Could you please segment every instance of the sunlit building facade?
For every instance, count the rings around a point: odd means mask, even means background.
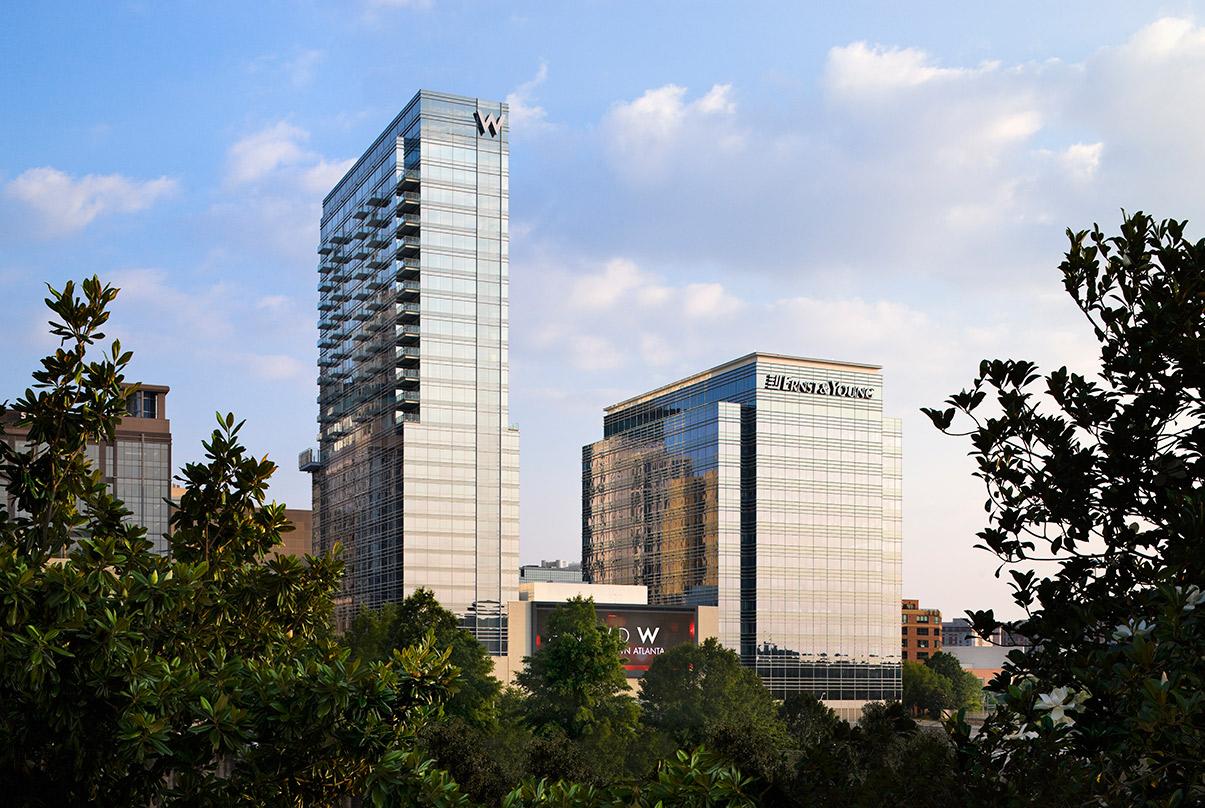
[[[86,452],[92,468],[99,471],[111,494],[121,500],[130,513],[125,521],[144,527],[154,552],[164,554],[169,553],[169,503],[171,491],[171,426],[166,414],[167,386],[144,384],[128,395],[126,416],[118,422],[113,441],[87,444]],[[0,420],[0,438],[24,451],[28,446],[28,430],[20,426],[11,418]],[[16,505],[5,489],[4,480],[0,477],[0,501],[10,513],[17,513]]]
[[[899,420],[883,416],[883,379],[877,366],[755,353],[606,408],[603,439],[583,449],[583,570],[590,583],[647,585],[650,605],[697,604],[718,606],[720,638],[779,695],[804,690],[850,710],[867,701],[901,697],[898,621],[901,583],[901,433]]]
[[[433,590],[440,602],[457,613],[492,653],[506,653],[505,603],[516,598],[518,555],[518,434],[508,420],[508,176],[507,111],[505,104],[422,91],[408,104],[324,200],[319,251],[319,447],[302,453],[300,467],[313,473],[314,548],[321,553],[342,542],[347,567],[336,617],[343,623],[359,609],[398,601],[422,586]]]

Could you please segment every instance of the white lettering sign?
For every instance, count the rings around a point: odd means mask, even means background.
[[[792,378],[782,374],[768,374],[765,379],[764,389],[848,398],[861,399],[872,399],[875,391],[873,387],[848,384],[831,380],[812,381]]]

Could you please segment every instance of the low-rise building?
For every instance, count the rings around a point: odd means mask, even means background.
[[[522,565],[519,570],[519,579],[520,583],[540,581],[576,583],[582,582],[582,567],[580,562],[567,562],[559,560],[543,560],[538,564]]]
[[[921,608],[917,599],[903,599],[901,613],[901,652],[903,661],[926,661],[934,654],[942,650],[942,623],[940,610]]]
[[[957,646],[945,648],[945,652],[958,659],[963,668],[978,677],[985,687],[1000,671],[1009,653],[1015,650],[1027,651],[1027,646]]]
[[[522,668],[526,657],[530,656],[541,646],[546,619],[558,605],[578,596],[593,598],[599,622],[620,633],[628,643],[622,656],[629,683],[634,689],[655,658],[669,649],[684,643],[695,644],[719,635],[718,609],[713,606],[649,606],[647,587],[642,585],[589,584],[568,582],[529,581],[519,585],[519,600],[507,603],[508,625],[508,655],[493,657],[495,676],[505,684],[513,684],[514,677]]]
[[[93,468],[98,469],[113,495],[122,501],[131,513],[129,521],[144,527],[155,552],[166,553],[172,464],[170,422],[167,418],[165,402],[169,387],[142,383],[127,399],[127,415],[118,422],[113,441],[88,445],[87,454]],[[28,443],[28,429],[17,424],[10,414],[5,417],[0,438],[23,449]],[[0,495],[10,513],[16,510],[0,480]]]
[[[975,632],[970,621],[965,618],[955,618],[951,621],[942,623],[942,644],[946,647],[978,647],[1001,646],[1017,647],[1030,645],[1029,640],[1019,633],[1009,631],[1002,627],[997,627],[987,639]]]

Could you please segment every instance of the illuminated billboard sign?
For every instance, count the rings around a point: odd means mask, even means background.
[[[633,678],[642,676],[657,656],[680,644],[697,642],[696,609],[682,607],[615,606],[600,604],[595,607],[599,622],[621,635],[627,645],[621,656],[627,677]],[[535,603],[533,609],[534,649],[538,650],[546,637],[547,618],[559,604],[553,603]]]

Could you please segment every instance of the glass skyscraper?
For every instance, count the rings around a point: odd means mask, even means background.
[[[647,585],[650,604],[718,605],[721,642],[738,653],[777,695],[804,690],[852,712],[865,701],[901,698],[899,611],[901,588],[901,432],[899,420],[883,416],[883,379],[879,367],[756,353],[606,408],[603,439],[583,448],[583,567],[587,582]]]
[[[518,533],[518,433],[508,422],[508,178],[507,105],[421,90],[324,199],[319,252],[319,447],[302,453],[299,465],[312,473],[316,550],[326,552],[340,541],[347,566],[336,618],[345,623],[358,609],[399,601],[420,587],[430,588],[494,654],[506,652],[505,603],[517,599]]]

